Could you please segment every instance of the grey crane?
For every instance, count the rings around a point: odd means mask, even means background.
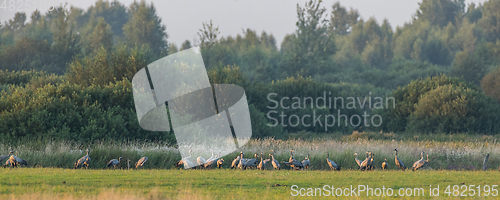
[[[296,160],[292,161],[294,162],[288,162],[282,161],[282,163],[287,165],[290,166],[291,169],[294,170],[292,169],[298,170],[302,168],[303,168],[302,163]]]
[[[216,157],[207,160],[207,162],[214,160],[217,160],[214,162],[218,162],[216,161],[218,160],[222,157],[220,157],[221,152],[220,152],[216,155],[214,156]]]
[[[243,154],[243,152],[239,152],[241,153],[232,161],[231,169],[232,169],[234,168],[235,170],[238,165],[240,161]]]
[[[184,158],[183,159],[183,164],[185,169],[191,169],[195,168],[195,164],[194,166],[193,162],[190,161],[191,156],[192,158],[191,152],[192,154],[192,150],[189,150],[189,156]]]
[[[373,153],[372,152],[370,157],[371,157],[369,164],[369,169],[372,170],[375,168],[375,167],[374,163],[375,164],[374,160],[375,154]]]
[[[422,150],[421,155],[421,159],[420,159],[417,161],[412,165],[412,171],[418,170],[419,167],[416,166],[422,165],[420,164],[423,163],[424,156],[423,158],[424,153]]]
[[[188,159],[181,159],[181,160],[177,162],[175,166],[178,167],[182,166],[183,167],[186,169],[190,169],[194,168],[194,164]]]
[[[194,167],[193,163],[189,160],[192,156],[191,154],[192,150],[189,150],[189,156],[187,157],[181,158],[181,160],[177,162],[176,162],[175,166],[178,167],[182,166],[186,169],[189,169]]]
[[[333,161],[329,159],[329,154],[327,151],[327,162],[329,166],[332,170],[336,170],[340,171],[341,167]]]
[[[10,158],[6,160],[4,167],[5,168],[6,166],[15,167],[17,168],[18,165],[14,158],[12,158],[12,155]]]
[[[293,151],[295,150],[291,149],[290,152],[291,155],[289,159],[289,162],[291,162],[296,159],[293,157]]]
[[[309,155],[309,153],[306,158],[303,158],[305,159],[301,162],[303,167],[303,168],[308,169],[310,164]]]
[[[16,161],[18,164],[19,165],[23,165],[27,166],[27,161],[23,159],[18,157],[18,152],[17,149],[14,157]]]
[[[246,160],[248,160],[244,158],[244,153],[240,153],[240,158],[239,163],[237,167],[241,169],[247,169],[245,168],[246,164]]]
[[[205,159],[201,156],[198,157],[197,160],[196,160],[200,170],[203,166],[204,169],[206,162],[207,164],[207,161],[214,158],[214,151],[212,148],[212,156],[210,158],[206,159]]]
[[[360,170],[370,170],[370,168],[372,160],[372,153],[367,151],[368,156],[369,155],[362,163],[361,161]]]
[[[143,167],[146,162],[148,159],[145,155],[144,157],[140,158],[137,162],[135,168],[138,169],[139,167]]]
[[[193,156],[191,154],[192,150],[189,150],[189,156],[184,158],[185,159],[189,159]]]
[[[216,165],[219,159],[221,159],[220,156],[220,151],[219,154],[215,156],[215,158],[207,160],[204,166],[205,168],[209,168],[212,169],[212,167]]]
[[[291,156],[288,163],[284,162],[282,162],[288,165],[293,169],[299,169],[303,168],[303,166],[301,162],[297,160],[293,157],[293,151],[295,150],[290,150]]]
[[[386,160],[382,163],[381,167],[382,165],[382,169],[385,169],[383,170],[388,169],[388,166],[387,159],[384,159]]]
[[[254,154],[254,156],[255,158],[250,159],[246,159],[245,162],[245,168],[252,168],[252,169],[257,167],[258,158],[259,158],[258,154]]]
[[[13,151],[10,151],[8,155],[4,155],[0,156],[0,162],[2,162],[10,157],[13,153]]]
[[[197,159],[197,162],[201,170],[202,167],[205,167],[205,163],[206,164],[208,160],[210,160],[214,158],[214,151],[212,148],[212,156],[206,160],[202,157],[200,155]]]
[[[225,159],[221,158],[217,161],[217,166],[219,169],[222,168],[222,167],[224,160]]]
[[[428,154],[427,156],[427,160],[423,160],[423,153],[425,152],[422,152],[422,157],[421,162],[419,162],[415,165],[414,163],[414,166],[412,168],[413,171],[415,171],[427,165],[428,163]]]
[[[264,170],[265,170],[266,166],[266,162],[265,164],[263,158],[263,154],[261,151],[261,157],[260,155],[261,159],[258,165],[257,164],[257,169]]]
[[[184,166],[184,161],[181,157],[181,160],[177,161],[174,165],[177,169],[178,168],[182,166]]]
[[[287,165],[291,167],[291,169],[295,169],[297,170],[303,168],[303,167],[302,163],[295,159],[296,158],[291,157],[289,161],[290,162],[287,162],[283,161],[282,163]]]
[[[269,154],[270,160],[272,165],[274,169],[276,169],[280,170],[281,167],[279,163],[274,157],[272,154]]]
[[[398,150],[397,149],[393,150],[396,151],[395,159],[395,163],[398,167],[404,171],[405,171],[406,168],[403,162],[399,159],[397,154],[398,152]]]
[[[18,164],[14,156],[15,155],[10,155],[10,156],[6,161],[4,167],[5,168],[6,166],[15,167],[17,168]],[[11,151],[11,154],[13,154],[13,151]]]
[[[203,167],[206,162],[206,161],[203,157],[199,156],[197,159],[197,164],[198,164],[200,169]]]
[[[271,162],[274,168],[276,169],[276,166],[279,171],[281,167],[280,166],[279,162],[275,159],[274,154],[275,154],[274,150],[271,149],[270,151],[272,152],[272,156],[270,156]]]
[[[112,165],[114,168],[115,169],[116,169],[116,165],[118,165],[121,161],[122,157],[117,158],[119,159],[112,159],[108,162],[107,166],[109,169]]]
[[[203,167],[206,169],[207,168],[212,169],[212,167],[216,164],[219,159],[217,157],[216,159],[212,159],[207,161],[204,165]]]
[[[195,165],[188,159],[183,159],[183,162],[182,163],[185,169],[191,169],[195,168]]]
[[[355,159],[356,162],[359,167],[361,167],[361,165],[362,161],[358,159],[358,154],[356,153],[353,154],[356,156]]]
[[[91,160],[89,156],[89,149],[87,148],[86,150],[87,154],[79,159],[75,162],[74,167],[76,170],[81,164],[81,166],[85,166],[87,170],[89,165],[91,161]]]

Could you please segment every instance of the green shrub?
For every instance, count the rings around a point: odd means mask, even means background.
[[[484,77],[481,81],[481,87],[485,93],[486,94],[496,99],[500,102],[500,67],[497,68],[497,69],[491,72]]]
[[[69,64],[66,76],[67,76],[69,81],[74,84],[78,84],[88,86],[93,84],[98,85],[106,85],[113,82],[125,79],[131,80],[137,71],[147,66],[148,59],[144,50],[136,48],[128,50],[126,46],[120,46],[113,50],[108,50],[104,48],[99,49],[96,53],[90,56],[76,58]]]
[[[385,131],[401,132],[406,130],[414,132],[443,132],[447,133],[460,132],[481,133],[490,134],[500,131],[500,127],[494,122],[500,120],[498,103],[497,104],[478,90],[476,86],[469,82],[466,82],[458,78],[451,78],[444,75],[422,79],[418,79],[403,87],[400,87],[392,92],[391,96],[395,98],[396,104],[394,109],[381,110],[378,112],[382,117],[384,121],[381,127]]]
[[[3,91],[0,100],[0,135],[7,141],[16,142],[28,138],[47,138],[59,140],[80,141],[92,141],[106,139],[137,139],[160,140],[174,142],[173,134],[164,132],[154,132],[143,130],[139,125],[133,105],[133,99],[131,91],[131,82],[124,80],[116,83],[103,86],[92,85],[88,87],[71,84],[67,81],[54,85],[49,84],[37,89],[15,86],[7,92]]]
[[[493,134],[500,130],[500,124],[498,123],[500,110],[500,106],[496,102],[479,91],[474,90],[460,86],[456,86],[448,84],[436,88],[421,96],[418,102],[415,106],[415,110],[409,118],[407,127],[408,131],[435,133],[448,133],[465,132],[474,133]]]
[[[42,71],[31,70],[27,71],[18,71],[0,70],[0,84],[1,84],[24,85],[28,83],[33,79],[38,78],[43,76],[47,76],[47,73],[46,73]]]

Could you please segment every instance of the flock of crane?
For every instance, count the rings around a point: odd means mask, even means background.
[[[8,156],[6,155],[0,156],[0,162],[3,162],[3,160],[6,160],[4,167],[5,168],[8,166],[14,168],[16,168],[21,165],[27,165],[27,164],[26,160],[22,159],[17,156],[17,150],[15,155],[14,156],[14,151],[10,151]],[[77,160],[74,164],[74,168],[76,169],[79,167],[85,167],[87,170],[91,162],[91,159],[89,155],[89,149],[86,149],[86,155]],[[112,159],[108,162],[107,166],[109,169],[112,165],[115,170],[117,165],[121,162],[122,157],[117,158],[119,159]],[[146,162],[148,158],[144,156],[138,160],[135,166],[136,169],[143,167]]]
[[[258,169],[263,170],[267,169],[267,164],[270,162],[273,168],[277,170],[281,170],[281,165],[274,157],[274,150],[270,150],[271,152],[268,159],[263,159],[262,152],[260,156],[260,163],[258,154],[254,154],[254,158],[248,159],[244,158],[244,153],[242,152],[231,162],[231,169]],[[220,153],[214,157],[214,153],[212,149],[212,157],[206,160],[202,157],[198,157],[195,162],[199,165],[194,165],[192,161],[190,161],[191,157],[191,151],[189,151],[189,156],[183,158],[175,164],[177,168],[182,166],[186,169],[194,169],[198,166],[200,168],[206,168],[211,169],[216,163],[218,168],[221,168],[224,161],[220,156]],[[290,157],[288,162],[282,160],[282,164],[289,166],[292,169],[298,170],[303,169],[309,169],[310,165],[309,154],[305,157],[303,161],[296,160],[293,155],[294,150],[290,150]],[[366,151],[366,158],[362,161],[358,158],[358,154],[354,152],[356,164],[358,164],[360,171],[371,170],[375,168],[374,155],[372,152]],[[413,171],[420,169],[427,165],[429,161],[428,156],[426,160],[424,160],[424,152],[421,152],[421,159],[415,162],[412,167]],[[340,171],[341,167],[339,165],[329,158],[329,153],[327,152],[326,160],[331,170],[336,170]],[[407,169],[402,160],[399,159],[397,154],[399,150],[395,149],[395,164],[403,171]],[[381,165],[382,170],[388,169],[387,158]]]
[[[231,169],[254,169],[266,170],[269,162],[270,162],[273,168],[279,170],[281,169],[281,165],[274,157],[274,150],[270,150],[271,152],[268,159],[263,159],[263,153],[261,153],[259,162],[259,155],[254,154],[254,158],[248,159],[244,158],[244,153],[242,152],[231,162]],[[197,166],[191,160],[191,149],[189,152],[189,156],[183,158],[174,165],[177,167],[183,167],[186,169],[193,169],[198,168],[212,169],[216,164],[218,168],[221,168],[224,161],[224,159],[220,157],[220,153],[214,156],[214,150],[212,150],[212,157],[205,159],[201,156],[196,159]],[[292,169],[298,170],[303,169],[309,169],[310,165],[309,154],[301,162],[295,159],[293,155],[294,150],[290,150],[290,157],[288,162],[282,160],[282,164],[289,166]],[[372,170],[375,168],[374,155],[372,152],[366,151],[366,158],[362,161],[358,158],[358,154],[354,152],[356,164],[358,164],[360,171]],[[10,151],[8,155],[0,156],[0,162],[6,160],[4,167],[9,166],[13,168],[19,165],[27,165],[26,160],[22,159],[17,156],[17,150],[14,156],[14,151]],[[91,159],[89,155],[89,149],[86,149],[87,154],[79,159],[74,164],[74,168],[83,167],[88,168],[91,162]],[[424,152],[421,152],[421,159],[415,162],[412,167],[413,171],[420,169],[428,164],[429,160],[428,155],[426,160],[424,160]],[[329,153],[327,153],[326,161],[331,170],[339,170],[342,168],[339,165],[329,158]],[[404,163],[398,157],[398,150],[395,148],[395,164],[403,171],[407,169]],[[115,169],[117,165],[121,162],[122,156],[117,159],[112,159],[108,162],[107,167],[110,168],[111,166]],[[144,156],[137,161],[135,167],[137,169],[144,166],[148,158]],[[387,158],[381,165],[382,170],[388,169]]]

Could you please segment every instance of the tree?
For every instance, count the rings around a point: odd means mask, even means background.
[[[111,1],[105,0],[97,0],[94,5],[88,8],[83,17],[86,22],[94,18],[102,17],[110,26],[110,28],[114,36],[119,37],[123,37],[123,26],[128,22],[129,18],[129,14],[127,13],[127,9],[124,5],[119,2],[115,0]]]
[[[18,31],[19,30],[25,26],[26,20],[27,18],[25,13],[21,13],[17,12],[19,13],[15,13],[13,20],[9,20],[8,24],[7,25],[10,29],[14,31]]]
[[[111,50],[109,50],[102,48],[99,49],[93,54],[84,58],[80,57],[75,58],[69,65],[66,75],[71,83],[80,85],[89,86],[93,84],[102,86],[105,85],[126,79],[131,80],[137,71],[147,66],[148,60],[147,56],[144,50],[136,48],[129,49],[125,46],[119,46]]]
[[[211,19],[209,23],[203,23],[203,29],[199,29],[198,35],[201,43],[200,46],[203,48],[210,48],[217,42],[217,38],[220,33],[218,25],[216,28],[213,24]]]
[[[358,23],[359,15],[358,11],[352,9],[348,12],[345,8],[346,7],[341,6],[339,2],[336,2],[332,7],[332,11],[330,21],[330,29],[334,34],[339,35],[346,35],[350,33],[352,26]]]
[[[169,46],[169,54],[173,54],[178,52],[179,50],[177,46],[178,45],[173,44],[175,43],[170,43]]]
[[[46,18],[45,16],[41,15],[40,11],[37,10],[32,13],[31,18],[31,22],[26,25],[26,35],[27,37],[42,41],[46,41],[49,43],[47,44],[52,44],[52,33],[50,30],[50,23]]]
[[[148,45],[151,50],[157,55],[167,55],[168,53],[167,33],[165,32],[166,26],[162,24],[162,21],[156,13],[156,9],[153,4],[147,5],[145,1],[141,0],[140,4],[139,2],[134,1],[129,8],[130,17],[129,20],[123,27],[124,34],[126,43],[133,45]]]
[[[53,41],[51,48],[51,51],[54,55],[53,59],[59,69],[54,69],[55,72],[60,73],[64,73],[66,64],[72,59],[74,55],[81,52],[81,49],[79,45],[79,35],[74,32],[74,29],[71,25],[70,19],[67,17],[71,12],[67,9],[66,5],[57,7],[52,11],[49,12],[49,18],[53,19],[52,25]]]
[[[457,53],[451,67],[451,74],[458,77],[462,77],[464,80],[472,82],[479,86],[480,80],[484,77],[492,65],[498,62],[498,48],[495,44],[489,43],[479,43],[473,52],[464,51]]]
[[[458,19],[460,18],[464,11],[465,5],[464,0],[423,0],[419,5],[419,9],[416,14],[416,20],[430,21],[431,25],[436,25],[440,27],[444,27],[450,22],[455,25],[456,25]]]
[[[113,42],[113,35],[112,31],[110,27],[102,17],[100,17],[95,20],[93,19],[87,23],[87,27],[89,32],[85,37],[85,41],[84,43],[87,53],[92,53],[101,48],[101,47],[106,49],[109,50],[112,48]]]
[[[477,7],[476,6],[474,3],[470,3],[467,9],[467,13],[465,14],[465,18],[469,20],[467,21],[470,23],[474,23],[478,21],[478,20],[482,18],[482,13],[481,8],[482,10],[481,6]]]
[[[185,50],[191,48],[192,48],[191,44],[189,40],[185,40],[182,44],[180,50],[180,51]]]
[[[482,17],[478,22],[479,26],[481,27],[484,32],[485,37],[487,41],[492,42],[496,42],[496,40],[500,38],[500,1],[496,0],[492,0],[484,3],[482,15]]]
[[[500,67],[497,67],[497,69],[491,72],[484,77],[481,81],[481,87],[485,94],[496,99],[500,102]]]
[[[283,60],[281,64],[281,68],[286,71],[285,76],[293,75],[298,75],[309,76],[320,72],[330,65],[329,61],[331,56],[335,53],[335,46],[332,34],[328,34],[328,20],[324,19],[325,8],[321,7],[321,0],[317,1],[310,0],[304,7],[300,7],[297,3],[297,12],[298,20],[296,23],[297,29],[294,35],[287,38],[288,41],[283,52]]]

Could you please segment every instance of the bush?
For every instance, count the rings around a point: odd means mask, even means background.
[[[275,82],[270,85],[264,84],[258,84],[249,86],[247,90],[250,103],[256,106],[259,111],[278,120],[278,125],[275,127],[281,127],[282,121],[279,115],[282,113],[287,116],[283,124],[289,124],[288,120],[291,115],[296,115],[300,117],[307,115],[312,115],[303,119],[306,124],[312,124],[314,111],[317,117],[321,116],[322,126],[303,126],[302,123],[295,127],[288,125],[282,128],[287,132],[307,131],[316,132],[332,132],[341,131],[350,132],[355,128],[360,127],[345,126],[345,123],[338,127],[338,120],[336,119],[335,126],[331,127],[326,131],[324,125],[325,115],[333,114],[337,119],[338,112],[349,117],[355,115],[362,115],[366,111],[369,115],[372,111],[368,107],[362,108],[356,105],[356,109],[340,108],[348,103],[347,97],[353,97],[362,99],[369,96],[371,91],[371,96],[381,97],[385,96],[385,90],[371,86],[366,85],[346,84],[331,84],[318,82],[310,78],[299,77],[290,77],[282,81]],[[290,106],[293,101],[292,97],[298,97],[300,100],[300,108],[295,109],[291,108],[287,109],[280,106],[274,109],[275,103],[270,101],[280,101],[284,96],[289,98],[286,106]],[[331,108],[319,108],[312,105],[310,100],[304,102],[304,97],[311,97],[314,101],[320,97],[324,98],[325,94],[327,103],[330,96],[332,100]],[[334,97],[343,97],[346,102],[342,106],[340,101],[334,102]],[[275,120],[270,118],[270,124],[276,124]],[[270,93],[277,94],[270,96],[271,100],[267,99]],[[292,121],[294,124],[296,119],[294,116]],[[270,113],[272,111],[276,112]]]
[[[18,71],[0,70],[0,84],[1,84],[24,85],[28,83],[33,79],[47,75],[45,72],[41,71],[29,70],[31,71]]]
[[[120,81],[126,79],[130,81],[137,71],[147,66],[148,58],[142,49],[135,48],[129,49],[125,46],[121,46],[109,51],[104,48],[99,49],[96,53],[91,56],[76,58],[69,64],[67,74],[68,80],[73,84],[78,84],[87,86],[94,84],[103,86],[116,81]]]
[[[385,121],[382,125],[382,130],[387,131],[400,132],[408,130],[414,132],[446,132],[444,133],[459,132],[484,133],[490,134],[496,131],[500,131],[500,127],[494,122],[500,120],[498,104],[494,103],[491,98],[486,97],[476,86],[469,82],[465,82],[458,78],[451,78],[444,75],[434,77],[413,81],[404,87],[400,87],[392,92],[392,96],[396,99],[396,105],[394,109],[381,110],[379,113]]]
[[[92,85],[87,87],[71,84],[67,81],[55,85],[49,84],[37,89],[33,89],[29,87],[14,86],[7,92],[3,91],[0,100],[0,133],[4,141],[17,142],[27,138],[39,138],[87,142],[105,139],[137,139],[160,140],[174,142],[173,134],[164,132],[154,132],[143,130],[139,125],[133,106],[133,99],[131,91],[131,84],[127,79],[116,83],[104,86]]]
[[[498,68],[485,76],[481,81],[481,87],[485,94],[496,99],[500,102],[500,67],[498,67]]]
[[[447,85],[439,86],[435,89],[421,96],[418,102],[415,106],[415,110],[409,118],[407,129],[411,131],[419,132],[438,133],[451,133],[464,132],[490,134],[497,133],[500,129],[500,125],[497,120],[500,120],[500,106],[491,99],[479,91],[474,90],[461,86]]]

